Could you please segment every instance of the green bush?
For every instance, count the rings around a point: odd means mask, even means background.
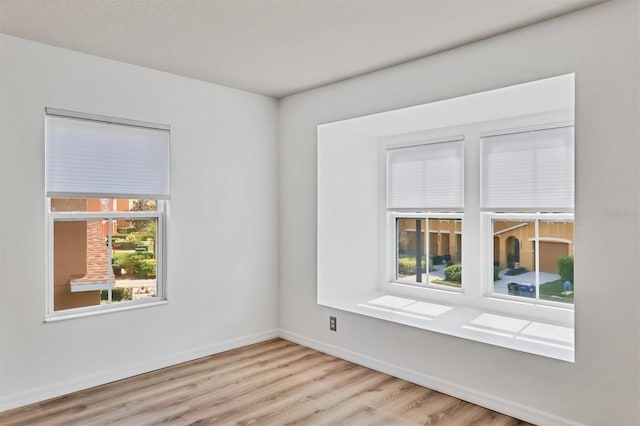
[[[155,276],[155,259],[153,259],[153,252],[136,252],[129,254],[128,258],[130,262],[130,269],[125,267],[128,273],[131,269],[131,272],[135,277],[140,278],[147,278],[150,276],[151,270],[150,264],[147,261],[153,262],[153,276]]]
[[[137,277],[144,278],[156,278],[156,259],[143,259],[136,265],[135,274]]]
[[[462,265],[460,264],[454,264],[444,269],[445,278],[447,281],[458,282],[456,283],[461,283],[462,277]]]
[[[560,276],[563,282],[568,281],[574,283],[574,256],[565,256],[558,258],[557,263]]]
[[[526,268],[522,267],[518,268],[514,268],[509,270],[504,274],[506,275],[513,276],[523,274],[529,271]]]
[[[143,252],[114,253],[111,263],[120,265],[120,267],[126,269],[126,275],[130,277],[134,276],[138,278],[147,278],[156,276],[156,261],[153,252],[149,251]]]
[[[406,276],[407,275],[416,275],[416,257],[405,257],[398,259],[398,274]],[[425,273],[426,262],[424,258],[422,260],[422,272]],[[429,265],[429,272],[434,270],[432,262],[430,258]]]
[[[127,241],[134,242],[138,244],[148,240],[155,241],[156,235],[157,226],[155,221],[151,221],[144,226],[132,231],[128,231],[125,237]],[[137,225],[141,225],[148,221],[144,220],[139,220]]]
[[[131,242],[138,243],[141,241],[142,241],[142,234],[139,232],[131,232],[127,234],[126,239],[126,240]]]
[[[122,259],[126,258],[129,253],[119,252],[114,252],[112,255],[112,264],[121,264]]]
[[[416,257],[405,257],[398,259],[398,274],[403,275],[416,275]],[[423,271],[424,271],[425,263],[423,259],[422,264]]]
[[[133,293],[131,288],[115,287],[112,290],[112,301],[116,302],[124,300],[132,300],[132,293]],[[101,300],[105,301],[108,300],[108,290],[101,290]]]
[[[430,256],[430,260],[431,260],[433,265],[439,265],[443,263],[443,256],[433,255],[435,256]]]
[[[499,265],[495,265],[494,263],[493,276],[494,281],[496,281],[500,279],[499,274],[500,270]]]

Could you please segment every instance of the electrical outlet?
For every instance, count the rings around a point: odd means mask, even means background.
[[[329,324],[330,330],[331,331],[337,331],[337,318],[334,316],[330,316]]]

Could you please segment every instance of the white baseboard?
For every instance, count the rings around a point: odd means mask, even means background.
[[[206,346],[153,359],[146,362],[117,368],[82,377],[75,378],[65,382],[17,393],[0,398],[0,412],[14,408],[37,402],[126,378],[185,362],[248,345],[275,338],[280,335],[276,329],[231,339]]]
[[[583,426],[582,424],[543,411],[501,398],[489,395],[474,389],[469,388],[415,371],[383,361],[368,356],[285,330],[281,329],[278,335],[282,338],[366,367],[446,394],[507,415],[541,426],[547,425],[552,426]]]
[[[349,350],[285,330],[281,329],[262,332],[231,339],[211,345],[158,358],[142,363],[127,366],[69,380],[65,382],[17,393],[0,398],[0,412],[126,378],[244,346],[279,337],[349,361],[455,397],[538,425],[569,426],[584,426],[579,423],[501,398],[489,395],[482,392],[383,361]]]

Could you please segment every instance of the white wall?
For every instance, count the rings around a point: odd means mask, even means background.
[[[277,103],[274,99],[1,35],[0,36],[0,410],[9,407],[263,339],[277,334],[278,310],[278,283],[277,155],[276,140]],[[167,252],[169,305],[44,324],[45,291],[44,106],[167,124],[172,126],[171,149],[172,195],[168,217]]]
[[[639,322],[638,259],[640,255],[638,218],[639,184],[639,36],[638,1],[618,0],[427,58],[285,98],[280,103],[279,127],[280,177],[280,325],[283,336],[421,381],[426,384],[538,423],[561,424],[628,425],[639,424]],[[576,364],[535,356],[322,307],[316,304],[316,125],[572,72],[576,72],[576,278],[581,285],[576,292]],[[338,315],[338,333],[328,331],[328,315]]]
[[[325,140],[330,140],[319,153],[319,164],[325,164],[325,169],[318,172],[323,176],[318,181],[318,210],[317,214],[318,226],[332,229],[332,233],[321,233],[317,236],[318,256],[317,264],[323,266],[318,271],[318,281],[326,284],[318,287],[318,303],[330,304],[338,302],[336,295],[345,297],[377,290],[378,281],[377,254],[378,187],[367,183],[378,179],[378,138],[352,134],[341,134],[331,129],[319,129],[319,135],[324,133]],[[357,285],[344,285],[345,282],[359,284]],[[346,266],[343,259],[349,259]]]

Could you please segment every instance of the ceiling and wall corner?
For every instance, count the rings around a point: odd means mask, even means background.
[[[0,0],[0,32],[35,41],[274,97],[282,97],[443,51],[597,4],[604,0],[480,0],[373,1],[241,0],[138,0],[134,1],[38,0]]]

